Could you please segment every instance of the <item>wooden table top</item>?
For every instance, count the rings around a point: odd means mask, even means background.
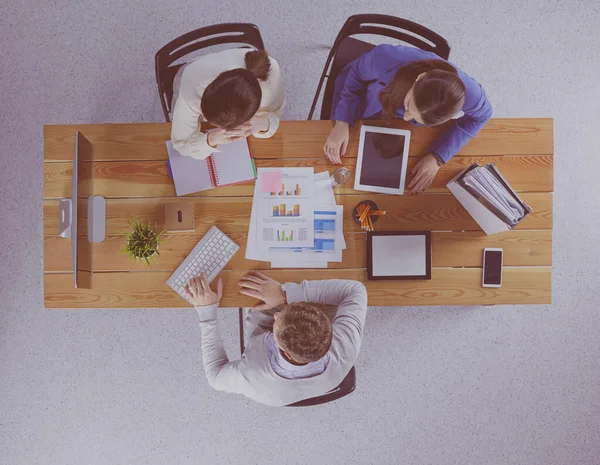
[[[164,142],[170,138],[170,123],[49,125],[44,127],[44,299],[46,308],[121,308],[182,307],[190,305],[167,286],[166,280],[213,223],[242,247],[220,275],[224,281],[223,307],[252,306],[257,302],[240,294],[237,282],[247,270],[268,270],[269,275],[281,281],[344,278],[362,281],[368,287],[369,305],[453,305],[542,304],[551,302],[553,155],[553,119],[492,119],[472,141],[440,170],[432,186],[417,197],[375,194],[353,191],[353,178],[344,187],[336,188],[336,202],[344,206],[344,230],[347,244],[342,263],[330,263],[328,269],[300,270],[270,270],[269,263],[244,259],[254,182],[218,188],[178,198],[166,167],[167,154]],[[70,241],[58,237],[58,199],[70,197],[75,134],[79,130],[93,143],[95,156],[95,194],[106,197],[106,240],[94,245],[94,286],[92,290],[74,289]],[[362,199],[371,199],[389,213],[376,224],[376,230],[432,230],[432,279],[428,281],[366,281],[366,235],[351,219],[351,209]],[[486,236],[445,186],[450,179],[472,162],[485,163],[494,162],[513,187],[534,210],[514,231]],[[315,172],[336,169],[323,157],[322,146],[332,126],[331,121],[283,121],[276,135],[269,139],[249,139],[257,167],[314,167]],[[161,256],[151,265],[135,263],[122,251],[130,213],[164,226],[164,204],[183,200],[195,203],[196,232],[192,233],[167,233],[160,248]],[[397,121],[368,121],[370,125],[390,126],[412,130],[408,172],[433,140],[445,129],[445,125],[434,128],[417,127]],[[482,250],[486,247],[504,248],[503,286],[497,289],[481,287]],[[354,173],[360,127],[351,128],[349,145],[344,164]]]

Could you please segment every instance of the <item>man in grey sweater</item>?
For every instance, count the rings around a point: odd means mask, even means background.
[[[242,294],[253,297],[263,302],[252,309],[246,321],[253,329],[241,360],[229,361],[223,345],[217,317],[217,312],[222,293],[222,282],[219,278],[216,293],[211,289],[205,275],[192,279],[187,288],[188,299],[195,305],[200,321],[204,369],[209,384],[217,390],[241,394],[258,402],[272,406],[283,406],[302,400],[322,395],[338,386],[355,363],[360,348],[367,308],[367,293],[363,283],[347,280],[304,281],[300,284],[288,283],[284,285],[258,272],[250,272],[240,282]],[[321,305],[335,305],[338,309],[331,322],[321,309]]]

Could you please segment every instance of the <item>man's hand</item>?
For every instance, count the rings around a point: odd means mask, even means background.
[[[185,294],[194,306],[204,306],[219,303],[223,294],[223,286],[222,279],[219,279],[217,283],[217,293],[213,292],[210,287],[208,282],[206,273],[202,273],[200,277],[196,277],[191,279],[185,289]]]
[[[210,130],[207,134],[207,141],[210,146],[217,147],[218,145],[230,143],[236,140],[247,137],[252,134],[252,127],[249,121],[236,128],[228,130],[221,128]]]
[[[247,275],[243,277],[239,283],[242,294],[251,297],[261,300],[264,304],[259,304],[253,307],[254,310],[261,311],[271,309],[286,303],[285,295],[281,288],[281,284],[261,273],[255,271],[251,271]]]
[[[433,154],[429,153],[420,159],[411,172],[412,178],[407,188],[411,194],[417,194],[423,191],[430,186],[440,168],[436,158]]]
[[[349,124],[342,121],[336,121],[336,123],[325,143],[323,150],[326,157],[333,163],[337,165],[341,165],[341,158],[345,155],[349,140]]]

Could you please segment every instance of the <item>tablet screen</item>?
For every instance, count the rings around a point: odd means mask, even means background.
[[[425,276],[427,273],[427,259],[426,236],[422,235],[400,235],[396,236],[392,235],[376,236],[372,236],[372,269],[373,276],[379,276],[386,277],[395,276],[399,277],[406,276]]]
[[[404,147],[406,136],[394,134],[387,134],[368,131],[364,133],[364,140],[360,180],[361,185],[382,187],[399,189],[401,183]]]

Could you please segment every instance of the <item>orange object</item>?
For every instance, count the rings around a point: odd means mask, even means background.
[[[361,221],[365,219],[366,217],[371,208],[370,205],[367,205],[361,215],[360,218]]]

